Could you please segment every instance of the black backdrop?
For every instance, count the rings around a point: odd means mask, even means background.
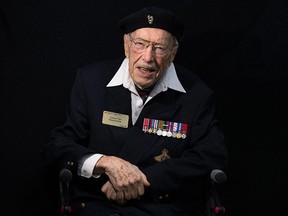
[[[0,85],[1,89],[0,108],[1,141],[0,148],[1,157],[0,166],[1,179],[0,206],[0,215],[43,215],[57,215],[55,205],[58,198],[54,196],[58,189],[43,174],[39,153],[40,147],[47,142],[50,131],[53,127],[62,123],[72,83],[77,68],[89,63],[123,56],[122,35],[117,26],[117,21],[126,14],[144,6],[162,6],[172,10],[184,20],[187,28],[176,61],[190,68],[207,82],[216,93],[218,117],[225,133],[229,155],[228,181],[221,190],[221,196],[229,216],[268,215],[287,215],[287,192],[288,151],[287,128],[287,93],[288,5],[287,0],[246,0],[187,0],[183,1],[151,0],[100,1],[96,0],[6,0],[2,1],[0,7]]]

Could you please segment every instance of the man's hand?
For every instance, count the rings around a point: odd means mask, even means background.
[[[99,173],[102,169],[109,178],[109,181],[102,187],[102,191],[106,194],[107,198],[117,201],[135,199],[139,197],[144,194],[144,188],[150,186],[150,184],[147,179],[145,175],[139,170],[139,168],[125,160],[112,156],[103,156],[97,163],[94,169],[94,173]]]
[[[102,186],[101,191],[105,194],[108,199],[116,201],[121,205],[125,203],[126,201],[124,196],[124,192],[121,191],[117,192],[114,188],[112,184],[108,181]]]

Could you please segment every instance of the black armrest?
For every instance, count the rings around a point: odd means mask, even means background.
[[[206,215],[209,216],[223,216],[225,213],[225,207],[223,206],[222,205],[219,197],[217,192],[215,184],[222,184],[226,182],[227,178],[227,177],[224,171],[217,169],[215,169],[211,171],[210,175],[210,179],[208,183],[207,197],[206,210]]]

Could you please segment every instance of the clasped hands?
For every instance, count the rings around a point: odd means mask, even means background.
[[[117,157],[113,156],[103,156],[97,163],[94,168],[94,172],[97,173],[101,172],[101,170],[109,177],[109,181],[108,181],[102,186],[101,191],[105,194],[108,199],[116,201],[120,204],[124,204],[127,200],[136,199],[143,195],[145,191],[145,187],[151,186],[147,179],[145,175],[140,171],[138,167],[134,165],[129,162]]]

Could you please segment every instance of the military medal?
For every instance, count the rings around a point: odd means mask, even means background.
[[[159,120],[157,134],[159,136],[163,135],[162,134],[163,121],[161,120]]]
[[[181,131],[182,133],[182,123],[178,123],[177,135],[176,136],[177,138],[181,138],[182,136]]]
[[[159,136],[164,136],[176,138],[180,139],[180,138],[184,139],[187,137],[188,129],[188,124],[183,123],[173,122],[161,120],[146,118],[144,118],[143,120],[143,124],[142,131],[145,133],[149,132],[147,133],[152,134],[150,133],[156,134]]]
[[[150,119],[148,118],[144,118],[143,123],[143,129],[142,129],[145,133],[148,132],[149,123]]]
[[[154,133],[155,119],[152,119],[151,126],[151,133]]]
[[[148,133],[151,134],[152,133],[153,121],[151,118],[149,121],[149,126]]]
[[[182,139],[185,139],[187,135],[188,125],[189,124],[182,124]]]
[[[163,129],[162,136],[167,136],[167,123],[166,125],[164,120],[163,123]]]
[[[174,138],[176,138],[177,134],[178,123],[174,122],[173,121],[173,125],[172,136]]]
[[[168,128],[167,137],[171,137],[172,135],[172,131],[171,133],[172,129],[172,122],[167,122]]]
[[[158,120],[154,119],[152,120],[154,121],[153,128],[153,133],[156,134],[158,126]]]

